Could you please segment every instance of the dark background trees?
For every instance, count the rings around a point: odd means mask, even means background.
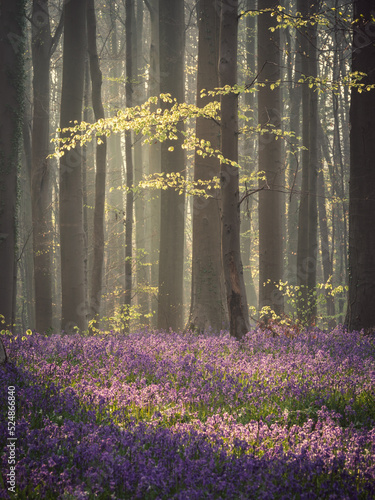
[[[20,150],[22,143],[22,134],[24,95],[25,9],[25,1],[4,1],[1,5],[0,28],[0,36],[2,41],[0,45],[0,54],[2,65],[0,80],[1,99],[0,104],[0,260],[0,310],[7,324],[13,324],[16,316],[16,288],[17,266],[17,204],[18,196],[17,183],[20,159]]]
[[[185,197],[174,190],[163,190],[161,194],[160,242],[159,263],[158,328],[181,328],[183,324],[183,275],[184,239]],[[179,102],[183,102],[185,97],[184,84],[184,62],[185,40],[184,5],[183,0],[159,0],[159,43],[160,77],[160,93],[168,93]],[[184,152],[175,141],[167,140],[161,144],[161,169],[167,174],[178,172],[185,177],[185,163]],[[178,123],[178,131],[183,130],[183,123]]]
[[[60,159],[60,185],[59,198],[61,263],[62,329],[68,332],[72,332],[74,328],[85,329],[87,323],[86,312],[87,300],[85,286],[84,268],[85,254],[83,218],[82,154],[78,144]],[[63,72],[62,77],[60,128],[68,127],[75,121],[80,122],[82,118],[85,62],[85,54],[87,49],[86,26],[86,0],[78,3],[69,2],[64,4]]]
[[[221,246],[220,213],[220,191],[216,190],[214,196],[207,198],[195,196],[192,205],[192,281],[191,304],[189,327],[201,331],[211,328],[215,330],[219,330],[228,325],[226,298],[222,268],[222,256],[219,250]],[[198,47],[197,92],[197,104],[203,106],[215,100],[213,96],[201,97],[201,92],[209,90],[214,91],[219,85],[218,63],[219,53],[220,21],[220,12],[210,0],[201,0],[197,6],[197,18],[199,34]],[[220,166],[218,158],[211,156],[204,157],[196,151],[194,159],[194,180],[202,179],[208,181],[219,176]],[[217,122],[200,117],[196,123],[196,132],[197,138],[209,141],[215,149],[220,149],[220,126]]]
[[[267,12],[258,16],[258,65],[259,81],[265,85],[259,89],[258,98],[258,122],[262,128],[270,131],[260,134],[258,152],[259,170],[265,172],[265,179],[260,181],[259,204],[259,307],[270,306],[278,314],[283,312],[283,297],[275,286],[283,277],[283,248],[284,198],[280,188],[283,184],[284,172],[282,154],[282,141],[273,133],[273,129],[281,129],[281,90],[279,84],[281,77],[281,57],[280,30],[271,32],[269,28],[274,28],[277,24],[276,16],[271,17],[271,12]],[[273,0],[262,2],[262,8],[272,9],[279,4]]]
[[[230,333],[239,339],[248,331],[250,326],[240,247],[240,215],[239,192],[239,170],[236,164],[238,160],[238,92],[232,92],[221,96],[221,153],[227,161],[222,161],[220,175],[222,206],[222,225],[221,229],[222,235],[221,247],[230,327]],[[219,65],[219,81],[221,87],[229,86],[234,87],[237,82],[237,54],[238,32],[238,1],[223,2],[221,11]]]
[[[373,114],[368,112],[375,104],[375,92],[369,92],[359,93],[353,90],[351,98],[350,113],[350,164],[349,201],[349,290],[347,314],[346,321],[350,330],[358,330],[363,328],[373,334],[375,323],[375,310],[371,305],[375,292],[375,254],[374,250],[375,242],[375,235],[371,229],[375,210],[375,172],[374,168],[375,148],[375,126]],[[361,72],[365,74],[363,83],[367,85],[375,85],[375,48],[371,37],[364,46],[358,46],[358,38],[365,36],[366,32],[372,34],[373,18],[373,12],[371,3],[363,1],[354,1],[353,5],[354,33],[352,59],[352,70]]]

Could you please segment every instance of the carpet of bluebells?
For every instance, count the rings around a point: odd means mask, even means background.
[[[291,338],[282,334],[273,337],[270,332],[253,330],[240,342],[223,332],[219,335],[145,331],[129,335],[115,334],[84,336],[53,335],[48,337],[29,331],[23,336],[1,335],[11,362],[0,369],[0,498],[43,499],[251,499],[375,499],[375,339],[337,327],[330,334],[315,330]],[[8,491],[7,390],[8,386],[15,386],[16,408],[16,495]]]

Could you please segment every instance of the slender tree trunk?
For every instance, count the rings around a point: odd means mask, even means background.
[[[318,223],[317,200],[317,178],[319,165],[318,152],[318,93],[309,88],[310,92],[309,133],[309,197],[308,201],[309,221],[308,241],[309,245],[309,254],[311,265],[309,269],[307,280],[307,286],[310,295],[314,296],[316,289],[316,273],[318,249]],[[317,31],[316,25],[311,27],[311,42],[309,54],[309,66],[311,76],[315,78],[318,76]],[[316,301],[313,302],[311,310],[311,319],[314,320],[317,313]],[[315,13],[319,10],[316,2],[311,8],[311,14]]]
[[[149,280],[147,274],[148,267],[145,265],[148,259],[146,251],[145,228],[146,222],[145,217],[146,211],[145,194],[143,190],[137,190],[134,199],[135,230],[136,256],[136,275],[137,285],[136,292],[138,305],[142,323],[149,322],[145,317],[149,312],[149,304],[147,287]],[[136,84],[134,92],[134,105],[141,105],[145,100],[145,88],[143,72],[144,68],[143,40],[144,36],[143,23],[144,25],[144,13],[143,0],[137,0],[136,5],[137,7],[136,12],[134,40],[134,58],[133,71]],[[142,143],[142,134],[135,134],[134,143],[134,181],[136,188],[142,179],[144,171],[145,149]]]
[[[0,365],[4,365],[6,364],[8,359],[6,350],[5,349],[3,342],[0,337]]]
[[[133,256],[132,246],[133,226],[133,167],[131,130],[125,132],[126,179],[127,192],[126,197],[126,216],[125,239],[125,306],[130,309],[132,296],[132,278]],[[132,82],[133,78],[132,51],[132,20],[134,17],[134,0],[126,0],[126,24],[125,28],[126,32],[126,107],[132,107],[132,99],[133,87]],[[129,331],[130,324],[128,322],[124,330]]]
[[[297,284],[301,289],[300,299],[298,303],[298,314],[300,319],[305,317],[307,308],[307,303],[309,299],[309,295],[307,291],[307,275],[309,270],[310,260],[308,237],[308,233],[309,219],[308,215],[309,171],[309,94],[308,85],[305,83],[302,87],[302,144],[305,148],[301,154],[302,166],[301,195],[299,204],[298,223],[297,269]],[[303,33],[299,32],[297,38],[299,42],[298,46],[302,54],[301,69],[303,75],[309,76],[309,66],[307,56],[309,49],[309,42],[306,29]],[[308,5],[301,0],[297,4],[297,10],[304,16],[308,17]]]
[[[289,92],[290,110],[290,131],[296,135],[291,138],[291,151],[289,155],[288,184],[291,190],[287,206],[287,240],[286,245],[287,267],[284,279],[291,285],[295,286],[297,284],[296,277],[297,261],[296,263],[297,252],[298,230],[298,196],[295,192],[300,190],[300,161],[301,155],[298,150],[299,142],[298,138],[301,134],[301,126],[300,122],[301,114],[301,109],[302,87],[300,83],[291,83],[288,88]],[[293,40],[287,27],[286,34],[289,46],[287,53],[288,81],[297,82],[301,75],[301,60],[302,56],[301,49],[298,45],[297,40]],[[295,54],[293,58],[293,51]]]
[[[84,268],[85,251],[83,221],[82,163],[80,148],[76,147],[64,155],[60,161],[60,211],[62,302],[62,329],[72,333],[74,326],[84,330],[86,326],[86,302]],[[72,121],[80,122],[82,117],[86,39],[86,0],[78,2],[67,2],[64,6],[64,42],[63,77],[61,103],[61,129],[71,126]]]
[[[258,15],[258,74],[260,71],[260,82],[264,82],[266,86],[259,88],[258,99],[258,123],[265,129],[269,128],[270,132],[259,136],[259,170],[264,171],[266,180],[260,182],[262,187],[267,187],[259,192],[259,308],[269,306],[278,314],[283,313],[283,295],[278,291],[277,284],[283,279],[283,202],[282,195],[279,191],[282,184],[282,161],[281,157],[282,147],[281,141],[276,139],[271,130],[281,128],[281,91],[278,85],[272,90],[271,85],[280,80],[280,37],[278,28],[272,34],[269,28],[277,26],[277,20],[268,13]],[[271,8],[275,6],[275,0],[263,0],[261,8]]]
[[[333,269],[329,248],[329,234],[327,221],[325,188],[323,168],[320,168],[318,175],[318,201],[319,223],[320,233],[321,251],[321,255],[323,271],[323,279],[326,284],[330,278],[332,281]],[[329,320],[328,324],[330,328],[334,328],[334,317],[335,314],[334,299],[327,289],[325,295],[326,295],[327,315],[329,316]]]
[[[317,132],[318,116],[317,93],[308,87],[308,83],[304,83],[302,90],[302,109],[303,117],[302,134],[303,144],[307,149],[302,151],[302,191],[299,209],[298,233],[297,268],[297,284],[302,288],[298,307],[299,318],[308,324],[313,323],[316,315],[316,302],[314,296],[316,285],[317,235],[317,207],[316,194],[317,170]],[[299,45],[303,54],[301,66],[303,75],[317,77],[316,30],[316,26],[307,26],[304,32],[299,33]],[[312,14],[306,3],[299,0],[296,8],[305,16]],[[312,9],[316,8],[315,3]]]
[[[158,328],[171,329],[183,328],[183,279],[185,195],[179,195],[177,191],[169,189],[161,192],[161,219],[159,269],[159,289]],[[180,102],[184,102],[184,51],[185,41],[184,4],[183,0],[160,0],[159,5],[160,77],[160,93],[169,93]],[[161,163],[164,173],[180,172],[184,177],[184,152],[180,147],[182,138],[177,141],[165,140],[161,146]],[[183,124],[178,124],[179,131],[183,131]],[[171,146],[175,147],[173,151],[168,150]]]
[[[335,186],[336,194],[341,198],[341,203],[337,208],[337,225],[338,229],[337,234],[337,248],[339,264],[338,269],[339,283],[347,283],[348,279],[347,272],[348,268],[347,255],[347,243],[348,239],[347,230],[348,225],[347,220],[348,204],[346,198],[344,185],[346,180],[345,177],[343,151],[343,145],[341,137],[339,111],[339,99],[335,92],[332,93],[334,126],[333,137],[333,164],[335,172]],[[338,34],[336,32],[334,39],[336,48],[333,59],[333,76],[334,82],[345,75],[341,74],[341,67],[339,59],[340,41]],[[341,315],[339,321],[343,321],[342,317],[345,304],[345,298],[343,293],[338,294],[338,312]],[[338,5],[336,0],[335,5]],[[346,122],[344,126],[346,128]]]
[[[88,145],[84,144],[82,148],[82,173],[83,195],[83,221],[85,249],[84,270],[85,281],[87,317],[91,319],[91,312],[89,308],[89,291],[91,291],[91,279],[89,279],[89,249],[93,247],[93,244],[90,245],[89,240],[90,236],[93,235],[93,230],[89,231],[89,206],[95,207],[95,201],[93,200],[90,206],[88,202],[90,188],[88,184],[89,180],[88,172],[90,168],[90,164],[94,163],[93,157],[89,161],[88,154]],[[91,90],[91,80],[90,71],[89,54],[87,53],[85,60],[84,98],[83,99],[83,121],[89,124],[90,120],[89,116],[91,108],[90,104]]]
[[[375,333],[375,310],[374,306],[375,288],[375,234],[373,230],[375,222],[375,170],[374,166],[375,150],[375,116],[371,111],[375,106],[375,91],[358,93],[354,88],[351,93],[350,116],[350,147],[349,220],[349,291],[347,315],[345,322],[350,330],[364,330],[369,333]],[[367,74],[362,80],[365,85],[375,85],[375,48],[372,43],[360,48],[356,47],[354,38],[352,58],[352,71],[359,71]],[[362,0],[355,0],[353,4],[353,18],[355,22],[354,28],[360,32],[364,31],[367,24],[372,22],[372,14],[373,2]]]
[[[161,211],[160,202],[160,191],[152,190],[148,195],[150,211],[149,212],[149,228],[150,238],[149,242],[150,268],[150,284],[154,289],[158,290],[159,266],[160,230],[160,215]],[[159,0],[152,0],[145,3],[150,11],[151,31],[150,54],[149,89],[149,96],[158,96],[160,92],[160,84],[159,35]],[[159,142],[155,142],[149,145],[149,174],[161,173],[161,146]],[[155,327],[157,326],[158,308],[157,291],[152,293],[151,302],[151,310],[153,314],[151,324]],[[154,105],[154,112],[158,105]]]
[[[19,243],[22,249],[21,261],[24,268],[24,278],[21,278],[23,302],[22,306],[24,313],[22,320],[22,330],[29,328],[35,328],[35,306],[34,279],[34,264],[32,236],[31,185],[31,167],[32,163],[31,134],[31,105],[25,103],[23,122],[23,174],[21,178],[21,184],[20,192],[24,193],[21,198],[18,213],[23,225],[23,235],[24,241]],[[31,94],[31,78],[27,77],[25,89],[25,94]]]
[[[107,255],[105,272],[107,293],[106,308],[106,316],[112,316],[123,301],[123,294],[125,286],[124,277],[124,260],[125,256],[124,223],[125,216],[123,191],[119,189],[123,184],[122,176],[123,160],[120,134],[113,134],[108,139],[108,175],[109,192],[107,196],[109,210],[107,217],[107,240],[106,251]],[[120,55],[118,29],[116,19],[116,5],[114,0],[110,0],[110,28],[111,32],[110,45],[112,63],[109,72],[111,80],[110,85],[110,94],[111,110],[114,115],[123,106],[122,91],[120,84],[122,55]]]
[[[61,269],[60,234],[60,230],[59,223],[60,219],[59,208],[59,203],[55,202],[52,206],[52,239],[53,243],[52,262],[52,268],[55,269],[55,278],[52,283],[53,311],[53,325],[54,331],[60,331],[61,327]],[[51,85],[51,102],[57,102],[61,95],[62,81],[62,65],[56,63],[53,69],[56,75],[56,78]],[[59,174],[59,159],[52,159],[51,164],[57,175],[51,176],[52,200],[58,201],[59,197],[59,185],[60,181]],[[50,124],[51,130],[56,130],[59,126],[60,117],[58,112],[50,114]],[[61,29],[63,32],[63,13],[61,19]]]
[[[104,219],[105,199],[106,177],[106,163],[107,141],[105,136],[100,137],[101,143],[96,145],[96,161],[95,194],[94,223],[93,230],[93,264],[91,280],[90,307],[90,313],[94,316],[99,314],[101,301],[104,254]],[[92,98],[95,120],[105,118],[101,92],[102,82],[102,73],[100,69],[96,43],[96,20],[94,0],[88,0],[87,17],[88,43],[88,48],[90,63],[90,70],[92,86]]]
[[[253,205],[254,201],[252,196],[248,196],[243,204],[241,208],[241,242],[243,249],[244,278],[248,302],[250,306],[257,307],[257,295],[254,282],[252,263],[252,248],[255,240],[252,226],[254,219]],[[246,82],[252,81],[256,73],[256,53],[257,39],[256,35],[257,27],[257,17],[247,16],[246,21],[245,46],[246,46]],[[256,151],[256,139],[253,138],[254,134],[244,136],[245,169],[246,175],[251,175],[255,170],[255,165],[257,156]],[[246,109],[246,114],[249,119],[255,114],[256,104],[256,97],[254,93],[246,93],[244,98]],[[254,8],[254,0],[247,0],[246,9],[249,10]]]
[[[240,250],[240,217],[239,194],[239,176],[238,167],[222,162],[221,170],[222,218],[222,254],[231,334],[239,339],[248,332],[250,327]],[[222,3],[220,30],[220,45],[219,66],[220,88],[228,85],[232,87],[237,83],[237,45],[238,23],[238,0],[227,0]],[[238,94],[232,92],[221,97],[221,151],[224,157],[234,162],[238,162]]]
[[[22,134],[24,87],[24,36],[25,0],[4,0],[1,5],[0,26],[0,58],[1,62],[0,85],[0,183],[0,312],[4,317],[7,325],[14,325],[16,305],[16,273],[17,221],[16,217],[17,197],[17,177],[20,158],[20,149],[22,145]]]
[[[328,167],[330,184],[331,188],[329,194],[332,198],[338,195],[337,190],[337,176],[334,172],[333,166],[334,162],[330,153],[329,141],[325,132],[326,128],[319,124],[319,138],[321,146],[321,151]],[[334,266],[336,250],[335,252],[336,245],[335,242],[339,239],[336,235],[338,231],[335,229],[338,227],[340,233],[341,230],[337,221],[335,204],[332,204],[331,209],[331,224],[332,228],[331,235],[331,245],[328,250],[328,254],[326,257],[322,254],[323,266],[325,258],[329,259],[332,267],[332,273],[333,275],[332,282],[335,282],[335,274],[337,277],[339,265]],[[321,209],[318,200],[319,217],[319,221],[321,221]],[[333,299],[332,311],[335,311],[335,303]],[[318,176],[318,189],[320,189],[320,181]],[[330,326],[334,326],[334,323],[338,323],[335,319]]]
[[[52,39],[51,37],[48,4],[48,0],[34,0],[32,14],[32,44],[33,76],[33,118],[32,141],[32,204],[33,226],[34,268],[36,326],[38,332],[46,332],[52,325],[52,268],[51,256],[52,236],[51,232],[52,220],[52,194],[50,176],[50,162],[47,157],[50,149],[49,125],[50,93],[50,63]]]
[[[207,330],[210,326],[214,331],[219,331],[227,325],[227,317],[225,291],[222,267],[221,254],[218,250],[221,244],[220,221],[220,206],[219,193],[215,193],[212,198],[194,197],[193,207],[192,282],[189,327],[201,331]],[[213,90],[219,86],[218,70],[217,66],[219,47],[219,38],[220,18],[217,10],[211,0],[200,0],[198,4],[198,27],[199,31],[198,56],[197,96],[198,105],[204,106],[215,99],[211,97],[199,98],[202,90]],[[201,180],[208,181],[220,175],[220,164],[217,158],[208,156],[204,158],[196,152],[194,168],[194,181]],[[196,138],[208,141],[215,150],[220,148],[220,126],[213,121],[202,118],[198,118],[196,122]]]

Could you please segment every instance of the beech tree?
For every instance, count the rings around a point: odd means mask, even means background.
[[[147,316],[149,312],[149,298],[147,292],[147,287],[149,283],[149,277],[147,273],[148,268],[146,264],[149,259],[146,250],[146,215],[147,203],[145,203],[145,193],[141,190],[137,190],[134,197],[135,234],[136,250],[136,256],[135,263],[136,271],[136,299],[143,322],[148,322]],[[133,104],[142,104],[145,100],[145,79],[144,75],[145,65],[145,60],[143,46],[145,36],[144,25],[144,4],[143,0],[137,0],[134,26],[133,31],[133,79],[135,83],[133,87]],[[134,154],[134,184],[137,186],[145,173],[146,149],[143,144],[141,134],[134,134],[133,146]]]
[[[35,327],[38,332],[46,332],[52,325],[52,282],[53,278],[52,267],[52,201],[51,166],[48,156],[50,148],[50,62],[59,40],[63,27],[62,16],[53,37],[51,33],[48,0],[33,0],[31,24],[32,28],[33,95],[32,156],[31,192],[32,202],[33,234],[34,276],[35,294]]]
[[[240,251],[240,216],[239,193],[239,174],[238,167],[229,162],[222,162],[220,175],[221,183],[222,209],[222,242],[221,246],[231,335],[240,338],[248,332],[250,327],[249,317]],[[220,87],[228,86],[233,87],[237,82],[237,48],[238,26],[238,0],[224,0],[222,4],[221,11],[220,35],[219,72]],[[238,93],[230,92],[221,96],[221,150],[223,157],[232,162],[238,163]]]
[[[71,332],[75,326],[83,330],[86,326],[86,298],[84,268],[85,251],[83,221],[82,163],[82,159],[79,146],[75,146],[60,159],[60,234],[61,256],[62,310],[62,329]],[[85,54],[87,46],[86,39],[86,0],[78,2],[65,2],[64,8],[63,72],[60,121],[61,129],[71,126],[74,121],[80,122],[82,118],[82,108],[84,81]]]
[[[301,294],[299,302],[299,316],[310,323],[314,322],[316,314],[316,303],[314,295],[316,288],[317,242],[317,202],[316,198],[317,188],[318,159],[317,155],[318,151],[317,137],[318,127],[318,115],[317,94],[307,81],[302,86],[302,144],[305,148],[302,152],[302,175],[301,196],[299,208],[298,232],[297,267],[297,283],[300,287]],[[299,33],[299,46],[302,53],[301,71],[304,77],[317,78],[317,31],[316,24],[308,23]],[[310,7],[306,2],[299,0],[296,6],[305,19],[317,12],[317,3],[312,3]]]
[[[133,231],[133,167],[131,130],[125,131],[125,147],[126,169],[126,185],[127,189],[126,198],[125,240],[125,305],[130,308],[132,296],[132,285],[133,249],[132,245]],[[132,19],[134,19],[134,0],[126,0],[126,22],[125,26],[126,34],[126,83],[125,87],[126,97],[126,107],[132,107],[133,80],[132,41]],[[127,331],[130,324],[126,324]]]
[[[105,136],[100,137],[100,144],[96,144],[96,160],[95,193],[94,224],[93,231],[93,262],[91,282],[90,303],[90,313],[94,316],[99,313],[102,293],[102,283],[104,252],[104,224],[106,169],[107,140]],[[96,32],[96,22],[95,5],[94,0],[87,0],[87,23],[88,49],[90,65],[90,71],[92,87],[92,101],[95,120],[105,118],[101,92],[102,84],[102,73],[99,64],[99,59],[97,51]]]
[[[159,271],[160,225],[160,192],[155,190],[148,194],[149,215],[148,234],[147,244],[150,263],[150,285],[154,288],[158,288]],[[160,95],[160,71],[159,48],[159,0],[144,0],[150,15],[150,37],[149,64],[150,64],[148,85],[149,93],[149,97]],[[160,173],[161,169],[161,158],[160,143],[155,141],[149,145],[149,153],[148,157],[149,163],[149,174],[155,174]],[[151,300],[151,310],[154,314],[151,320],[152,326],[157,326],[158,308],[157,293],[152,293]],[[157,108],[156,104],[152,108],[154,112]]]
[[[257,306],[258,302],[257,297],[257,288],[254,282],[254,272],[256,272],[252,259],[254,245],[256,238],[253,228],[256,218],[256,214],[254,208],[256,202],[253,196],[247,196],[241,206],[241,230],[242,252],[242,260],[244,268],[244,278],[248,303],[251,306]],[[246,61],[246,77],[245,81],[251,81],[257,73],[257,67],[256,63],[257,55],[257,17],[249,15],[245,17],[245,39]],[[252,175],[255,171],[257,163],[257,139],[256,135],[247,133],[243,135],[243,152],[245,155],[245,160],[242,165],[245,175]],[[257,98],[256,92],[248,92],[244,94],[245,114],[250,121],[256,108]],[[251,10],[254,6],[253,0],[246,0],[246,10]],[[247,185],[245,185],[245,193],[246,195]]]
[[[120,134],[113,134],[108,139],[108,169],[107,178],[110,189],[107,195],[107,201],[109,208],[106,223],[107,242],[106,247],[106,265],[105,269],[107,296],[105,304],[106,315],[112,315],[123,301],[125,244],[124,237],[124,212],[123,193],[118,188],[122,185],[123,155]],[[107,3],[109,12],[107,13],[108,27],[110,34],[108,42],[110,59],[109,78],[110,82],[109,87],[110,114],[116,114],[123,105],[124,101],[121,85],[121,66],[118,62],[122,59],[120,30],[117,18],[117,5],[115,0],[111,0]]]
[[[16,260],[17,236],[17,180],[22,140],[23,107],[24,97],[24,42],[25,0],[4,0],[1,4],[0,27],[0,58],[1,62],[0,83],[0,181],[0,312],[4,317],[7,325],[13,325],[16,311],[16,277],[17,273]]]
[[[163,190],[161,194],[161,219],[159,265],[158,328],[171,328],[176,329],[183,327],[183,277],[184,233],[185,196],[174,190]],[[160,0],[159,5],[160,89],[160,93],[169,93],[180,102],[184,102],[184,55],[185,41],[184,4],[183,0]],[[162,171],[166,173],[178,172],[184,177],[184,152],[180,146],[182,139],[176,140],[167,139],[161,145],[161,161]],[[183,129],[183,124],[179,122],[178,129],[181,133]],[[168,103],[163,103],[161,107],[167,107]]]
[[[266,84],[258,89],[258,122],[262,129],[270,131],[259,135],[259,147],[258,158],[259,170],[265,172],[265,180],[260,180],[259,205],[259,308],[269,306],[279,315],[283,310],[283,298],[277,288],[277,284],[283,277],[283,196],[280,189],[283,184],[283,167],[281,155],[282,143],[272,131],[281,127],[281,90],[278,84],[281,76],[280,65],[280,30],[270,31],[277,26],[276,16],[271,16],[271,12],[266,12],[258,16],[258,66],[259,82]],[[271,9],[280,4],[274,0],[265,0],[261,3],[262,9]]]
[[[201,331],[211,327],[218,332],[227,322],[227,313],[220,247],[221,243],[220,228],[220,204],[219,193],[215,192],[210,198],[195,196],[193,203],[192,284],[190,318],[189,327]],[[202,90],[213,90],[219,86],[218,64],[220,16],[218,10],[211,0],[200,0],[197,7],[199,35],[198,50],[197,105],[205,105],[214,100],[213,96],[199,97]],[[196,151],[194,167],[194,180],[210,181],[214,177],[218,177],[220,172],[219,160],[213,156],[204,157]],[[213,148],[220,149],[220,125],[214,121],[199,117],[196,121],[196,132],[197,138],[209,141]]]
[[[375,107],[375,91],[361,92],[353,89],[351,94],[350,113],[350,172],[349,195],[349,288],[346,324],[350,330],[359,330],[363,329],[367,332],[375,333],[375,310],[374,306],[375,286],[375,234],[373,230],[375,213],[375,170],[374,166],[375,150],[375,118],[373,113],[369,111]],[[375,4],[364,0],[354,0],[353,5],[354,35],[352,51],[352,71],[366,74],[360,82],[366,85],[375,85],[375,47],[371,39],[364,38],[365,43],[359,43],[370,29],[373,22],[373,11]]]

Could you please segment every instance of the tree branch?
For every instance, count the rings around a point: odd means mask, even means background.
[[[250,191],[245,192],[245,193],[242,197],[239,202],[239,205],[247,198],[252,195],[256,193],[266,189],[269,190],[270,188],[266,181],[266,183],[263,186],[257,189]]]
[[[63,31],[64,21],[64,17],[63,10],[60,17],[59,23],[53,36],[51,39],[50,54],[50,56],[52,56],[56,49]]]
[[[148,0],[144,0],[144,4],[145,3],[148,10],[149,10],[151,16],[154,12],[154,10],[152,6]]]

